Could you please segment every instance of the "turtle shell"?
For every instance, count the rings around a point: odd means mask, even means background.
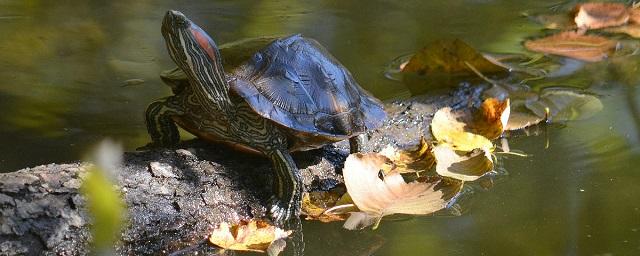
[[[230,84],[232,91],[242,97],[258,114],[294,131],[333,140],[341,140],[362,133],[368,129],[374,129],[381,125],[386,116],[380,102],[359,86],[349,71],[315,40],[295,35],[278,39],[255,53],[252,57],[235,69]]]

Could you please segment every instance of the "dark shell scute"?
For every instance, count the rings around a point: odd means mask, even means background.
[[[297,35],[276,40],[258,52],[244,64],[237,68],[234,73],[237,80],[231,83],[232,88],[238,95],[242,96],[257,113],[282,125],[298,131],[325,135],[335,137],[351,136],[379,126],[386,116],[380,103],[357,84],[349,72],[317,42]]]

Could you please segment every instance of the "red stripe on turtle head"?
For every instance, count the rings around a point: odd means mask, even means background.
[[[195,39],[197,43],[209,56],[212,60],[216,60],[215,50],[217,47],[214,42],[202,29],[194,25],[190,26],[190,30]]]

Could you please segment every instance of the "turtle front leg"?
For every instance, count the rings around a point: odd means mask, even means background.
[[[291,218],[297,218],[300,212],[302,192],[302,181],[297,167],[290,154],[287,150],[275,150],[266,154],[272,162],[275,172],[275,180],[273,188],[274,194],[270,200],[270,214],[275,223],[280,224]]]
[[[352,154],[361,152],[365,139],[365,134],[362,134],[349,138],[350,149],[350,153]]]
[[[184,114],[184,112],[177,103],[175,97],[171,95],[171,97],[164,98],[151,103],[147,108],[145,112],[145,120],[148,132],[152,140],[152,144],[145,146],[169,146],[176,145],[179,141],[179,132],[175,123],[172,118],[172,116]]]

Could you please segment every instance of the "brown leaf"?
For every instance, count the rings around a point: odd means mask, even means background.
[[[427,75],[433,72],[441,72],[453,74],[461,73],[468,74],[472,74],[465,63],[467,62],[483,73],[505,72],[505,69],[485,59],[483,55],[478,52],[473,48],[464,42],[458,39],[452,40],[438,40],[428,45],[415,54],[403,68],[402,72],[415,72]]]
[[[634,25],[629,25],[616,27],[608,28],[605,31],[613,33],[623,33],[628,35],[634,38],[640,38],[640,25],[636,24],[632,24]]]
[[[376,153],[370,153],[364,154],[358,153],[350,155],[347,159],[343,170],[345,183],[348,192],[357,206],[366,216],[355,223],[371,224],[384,216],[398,213],[407,214],[429,214],[442,209],[458,194],[462,186],[461,182],[457,181],[445,182],[438,177],[424,182],[413,181],[408,184],[398,172],[387,175],[380,174],[381,169],[390,164],[390,160],[386,157]],[[360,227],[363,225],[355,225],[352,219],[350,227]],[[355,218],[363,215],[354,214]]]
[[[490,152],[486,149],[477,149],[468,153],[460,154],[452,149],[448,144],[440,144],[433,149],[437,164],[436,165],[436,172],[442,176],[464,181],[474,181],[493,169],[493,163]]]
[[[328,191],[315,191],[303,194],[302,203],[302,211],[306,216],[306,220],[318,220],[322,222],[344,221],[348,216],[348,212],[358,210],[353,204],[344,187],[338,187]],[[339,210],[328,211],[328,210],[339,208]],[[339,206],[345,206],[343,207],[337,207]]]
[[[630,16],[629,19],[629,23],[634,24],[640,24],[640,8],[637,6],[635,6],[629,9]]]
[[[209,240],[211,243],[224,249],[246,251],[265,252],[274,241],[288,237],[293,231],[286,231],[270,225],[266,222],[258,220],[253,220],[248,222],[244,221],[238,224],[231,226],[227,223],[221,223],[218,228],[214,229],[210,235]]]
[[[583,35],[572,31],[568,31],[539,39],[526,41],[525,46],[528,50],[564,56],[581,60],[593,62],[602,60],[606,58],[612,53],[616,46],[617,42],[603,37],[591,35]]]
[[[628,22],[630,15],[626,5],[622,3],[612,3],[595,2],[591,3],[586,3],[576,6],[577,12],[574,20],[577,26],[581,28],[592,29],[596,29],[608,27],[624,25]]]
[[[452,40],[438,40],[429,44],[412,56],[406,65],[402,67],[403,81],[414,95],[430,89],[445,88],[457,86],[460,81],[471,77],[475,78],[474,73],[469,69],[468,64],[474,67],[481,73],[486,74],[507,73],[508,70],[487,60],[483,55],[464,42],[458,39]]]
[[[510,100],[508,99],[501,101],[495,98],[489,98],[484,100],[479,110],[475,115],[474,122],[470,125],[472,130],[486,137],[491,140],[498,138],[502,134],[506,127],[510,116]]]
[[[391,146],[388,146],[381,151],[380,154],[390,159],[394,164],[394,171],[399,173],[418,172],[427,171],[431,169],[435,162],[435,159],[432,153],[430,144],[426,141],[424,137],[421,137],[420,143],[418,145],[402,149],[398,149]]]

